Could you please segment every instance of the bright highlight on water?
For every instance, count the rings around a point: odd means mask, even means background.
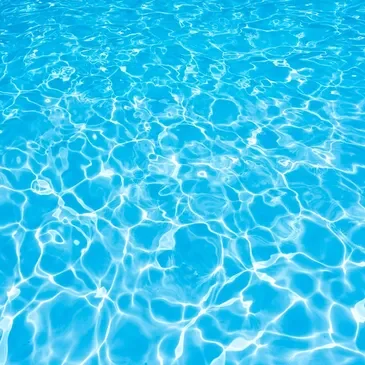
[[[1,0],[0,11],[0,365],[365,365],[365,5],[364,1],[206,0],[174,1],[106,0]]]

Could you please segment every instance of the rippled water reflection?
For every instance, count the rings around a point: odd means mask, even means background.
[[[0,237],[0,365],[95,365],[99,364],[168,365],[364,364],[365,340],[365,65],[365,7],[361,1],[271,1],[203,0],[177,1],[101,0],[15,1],[3,0],[0,5]]]

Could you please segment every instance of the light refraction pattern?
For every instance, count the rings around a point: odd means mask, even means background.
[[[150,1],[130,0],[1,0],[0,11],[0,365],[206,365],[331,365],[335,364],[360,365],[365,363],[365,5],[363,1],[202,0]]]

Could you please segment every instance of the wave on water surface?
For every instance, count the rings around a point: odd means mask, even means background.
[[[269,365],[328,365],[337,364],[360,365],[365,363],[365,52],[365,6],[362,1],[206,0],[174,1],[2,0],[0,10],[0,365],[123,365]]]

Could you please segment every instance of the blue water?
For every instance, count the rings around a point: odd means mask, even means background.
[[[175,1],[104,0],[0,1],[0,365],[156,365],[302,365],[365,364],[365,8],[364,1],[179,0]]]

